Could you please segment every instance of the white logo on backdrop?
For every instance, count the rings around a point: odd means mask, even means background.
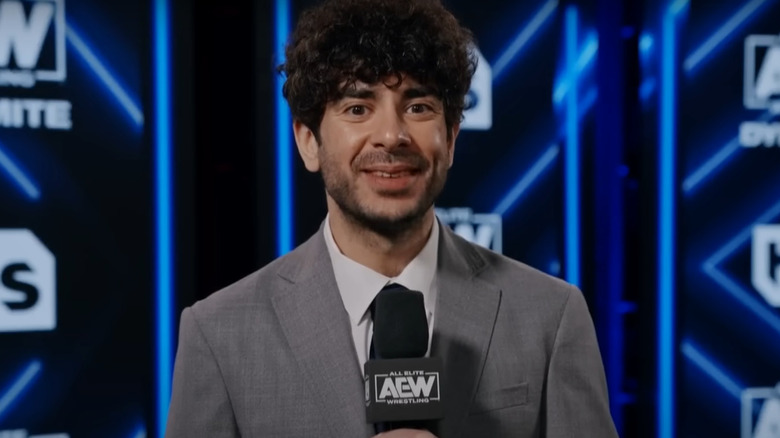
[[[0,0],[0,85],[20,86],[28,88],[34,86],[37,81],[63,82],[66,78],[65,27],[64,0],[38,0],[34,1]]]
[[[54,82],[64,82],[66,78],[66,25],[63,0],[0,0],[0,86],[11,86],[31,88],[41,81]],[[68,130],[72,128],[71,103],[66,100],[23,97],[6,98],[0,96],[0,128],[18,128]]]
[[[56,326],[56,290],[55,257],[32,232],[26,229],[0,229],[0,332],[12,332],[54,330]]]
[[[473,48],[478,60],[477,69],[472,79],[471,86],[466,98],[464,114],[464,118],[461,124],[461,129],[470,130],[489,130],[492,125],[492,70],[488,62],[481,53],[478,48]]]
[[[490,213],[473,213],[472,208],[436,208],[436,214],[442,223],[451,227],[456,234],[471,242],[492,250],[498,253],[502,253],[502,220],[501,215]]]
[[[753,229],[752,252],[752,283],[756,289],[771,306],[780,307],[780,225],[756,225]]]
[[[746,108],[756,110],[767,110],[772,114],[780,114],[780,35],[750,35],[745,40],[743,94],[743,101]],[[780,123],[761,121],[745,121],[740,126],[739,134],[740,144],[744,147],[756,147],[762,145],[766,147],[780,146]]]
[[[741,438],[777,438],[780,434],[780,382],[776,387],[752,388],[748,388],[743,391],[741,396],[742,406],[742,423]]]

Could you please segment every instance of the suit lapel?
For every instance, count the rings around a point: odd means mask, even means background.
[[[431,351],[432,356],[441,357],[444,363],[443,394],[445,401],[445,419],[440,422],[438,429],[439,436],[452,437],[457,436],[476,392],[490,343],[502,293],[497,287],[477,278],[477,274],[485,267],[486,262],[470,245],[454,236],[447,226],[442,226],[439,250],[439,266],[437,274],[438,294]]]
[[[356,436],[371,436],[373,428],[365,422],[364,387],[354,347],[348,315],[343,305],[334,276],[326,246],[320,231],[299,249],[300,257],[291,257],[279,270],[279,275],[290,282],[289,287],[278,292],[273,299],[274,307],[287,341],[303,372],[307,387],[312,389],[320,408],[322,417],[326,420],[333,437]]]

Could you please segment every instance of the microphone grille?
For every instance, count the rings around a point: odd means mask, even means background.
[[[381,359],[410,358],[423,357],[428,350],[428,326],[423,294],[418,291],[412,291],[400,285],[392,285],[383,289],[375,298],[373,343],[377,357]]]

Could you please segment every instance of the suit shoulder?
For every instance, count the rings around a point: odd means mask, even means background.
[[[198,301],[192,305],[193,312],[199,317],[207,317],[228,312],[239,312],[243,310],[263,308],[271,305],[271,295],[287,281],[279,275],[280,268],[296,258],[295,250],[273,261],[233,283],[214,292],[205,298]]]
[[[500,286],[503,291],[513,293],[519,293],[537,295],[541,295],[549,299],[567,300],[570,294],[574,291],[579,292],[577,288],[562,279],[551,275],[529,265],[477,245],[469,243],[485,262],[479,274],[480,277]]]

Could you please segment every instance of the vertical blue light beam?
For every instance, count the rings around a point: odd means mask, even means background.
[[[275,81],[276,119],[277,187],[277,255],[281,256],[292,250],[293,240],[292,180],[291,121],[289,109],[282,93],[284,78],[278,74]],[[275,0],[275,49],[280,63],[284,63],[284,48],[289,33],[290,23],[289,17],[290,11],[288,0]]]
[[[568,6],[565,15],[566,76],[569,87],[566,103],[566,137],[565,168],[565,261],[566,281],[578,286],[580,282],[580,246],[579,225],[580,220],[579,175],[579,151],[578,90],[578,70],[577,66],[578,56],[577,43],[578,21],[578,12],[574,6]]]
[[[156,232],[157,274],[156,278],[157,368],[157,436],[164,436],[171,391],[172,369],[172,327],[173,291],[172,212],[171,125],[170,114],[171,110],[170,93],[170,57],[169,0],[154,0],[154,89],[155,127],[154,140],[155,144],[156,206]]]
[[[659,168],[658,268],[659,272],[658,291],[658,383],[659,390],[658,407],[658,438],[674,438],[674,354],[675,350],[674,337],[674,271],[675,257],[674,248],[675,232],[674,228],[675,208],[675,105],[676,85],[675,81],[676,45],[676,16],[670,9],[663,15],[662,32],[661,86],[659,121],[660,123]]]

